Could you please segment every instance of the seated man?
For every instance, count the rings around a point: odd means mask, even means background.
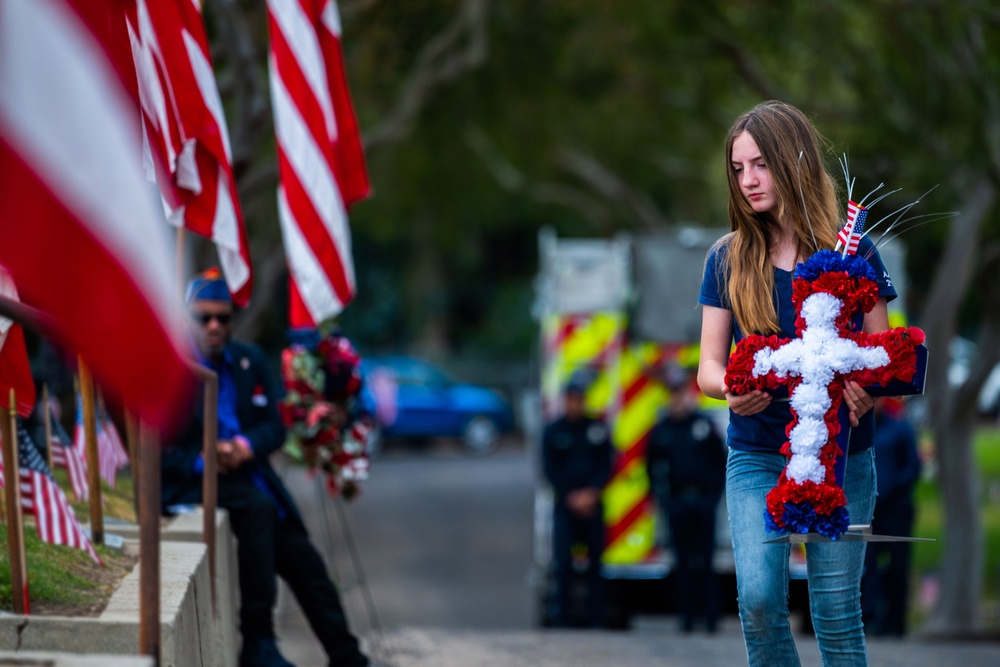
[[[277,650],[272,617],[277,593],[276,574],[287,582],[328,656],[331,667],[361,667],[368,664],[348,626],[337,591],[328,576],[323,559],[310,542],[295,504],[268,461],[269,455],[282,446],[286,434],[278,412],[278,396],[261,349],[230,339],[230,320],[234,311],[229,292],[218,271],[207,272],[190,281],[185,299],[193,322],[193,337],[201,363],[218,374],[218,505],[227,510],[238,544],[240,598],[241,667],[293,667]],[[195,402],[191,418],[172,442],[167,442],[162,455],[162,504],[165,509],[173,505],[200,503],[204,465],[202,457],[203,401]]]

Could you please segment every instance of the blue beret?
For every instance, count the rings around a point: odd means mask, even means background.
[[[188,283],[185,298],[185,303],[202,300],[232,302],[231,294],[225,281],[218,269],[213,268],[194,276]]]

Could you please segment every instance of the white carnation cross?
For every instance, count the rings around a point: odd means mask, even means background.
[[[825,480],[826,470],[820,459],[820,452],[829,440],[830,436],[824,417],[832,405],[830,387],[836,376],[867,369],[873,371],[890,363],[889,353],[881,346],[865,347],[848,338],[841,337],[835,323],[843,305],[841,300],[829,293],[819,292],[809,296],[802,302],[800,313],[806,324],[799,338],[792,339],[778,348],[765,347],[755,353],[752,375],[759,378],[773,372],[780,379],[800,377],[801,381],[791,394],[791,405],[799,420],[788,436],[792,455],[786,467],[786,475],[799,485],[808,480],[820,485]]]

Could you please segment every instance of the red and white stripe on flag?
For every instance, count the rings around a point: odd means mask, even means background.
[[[129,460],[115,428],[113,432],[108,427],[114,428],[110,418],[104,416],[97,418],[95,425],[99,475],[111,488],[115,487],[118,470],[128,465]],[[86,439],[82,409],[82,398],[78,392],[76,401],[77,413],[74,431],[74,441],[72,447],[78,456],[85,462],[86,458]]]
[[[96,562],[103,564],[81,527],[65,495],[53,479],[44,473],[27,466],[22,461],[19,470],[19,480],[21,508],[24,513],[35,517],[36,529],[40,539],[49,543],[74,547],[87,551]],[[4,460],[0,454],[0,488],[4,487],[3,478]]]
[[[175,226],[187,228],[214,241],[229,288],[237,305],[247,305],[252,287],[252,274],[245,228],[232,169],[232,158],[226,122],[214,75],[204,24],[198,4],[191,1],[134,0],[126,16],[140,98],[145,139],[150,150],[147,174],[159,184],[168,220]]]
[[[123,72],[114,66],[128,54],[128,40],[123,19],[124,2],[116,0],[35,0],[0,3],[0,178],[0,234],[11,242],[0,244],[0,262],[11,272],[24,302],[51,315],[55,338],[84,358],[105,390],[126,400],[148,422],[166,427],[179,409],[192,381],[183,356],[184,322],[171,271],[171,246],[149,187],[142,178],[139,114]]]
[[[66,469],[72,490],[78,501],[82,502],[89,499],[89,483],[87,479],[87,473],[86,464],[80,452],[70,443],[53,440],[52,445],[52,461],[53,467],[61,467]]]
[[[46,475],[36,471],[22,468],[20,472],[21,488],[21,504],[24,512],[35,517],[36,529],[40,538],[48,543],[68,546],[84,550],[98,563],[102,563],[90,541],[84,533],[65,495],[56,483]]]
[[[848,201],[847,210],[847,218],[845,226],[841,229],[838,235],[838,240],[841,245],[845,247],[846,254],[856,254],[863,230],[863,224],[858,224],[859,214],[863,222],[867,209],[863,206],[852,201]]]
[[[104,422],[104,428],[107,434],[108,439],[111,444],[115,457],[118,462],[118,467],[121,468],[128,466],[130,462],[128,452],[115,425],[114,421],[107,415],[105,415]]]
[[[53,466],[64,467],[67,471],[70,484],[77,499],[82,502],[89,499],[89,482],[87,478],[87,466],[82,454],[83,449],[74,446],[74,442],[65,431],[61,424],[54,416],[50,414],[52,436],[51,440],[52,448],[52,460]]]
[[[271,45],[269,59],[272,101],[277,139],[280,183],[278,193],[279,216],[288,262],[291,287],[290,326],[309,327],[340,313],[355,294],[355,280],[347,208],[370,191],[359,130],[349,94],[344,67],[339,14],[334,0],[268,0]]]
[[[109,421],[97,426],[97,436],[100,476],[108,483],[111,488],[115,488],[118,470],[128,465],[128,459],[119,442],[115,443],[115,436],[111,435],[107,427]]]

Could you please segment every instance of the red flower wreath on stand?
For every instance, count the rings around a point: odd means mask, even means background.
[[[281,369],[286,395],[279,407],[290,441],[285,448],[293,457],[306,463],[312,472],[323,472],[328,493],[350,499],[359,494],[361,481],[367,479],[369,467],[366,445],[373,428],[371,417],[353,415],[353,402],[361,388],[360,357],[348,339],[336,331],[321,336],[315,345],[293,344],[282,351]]]

